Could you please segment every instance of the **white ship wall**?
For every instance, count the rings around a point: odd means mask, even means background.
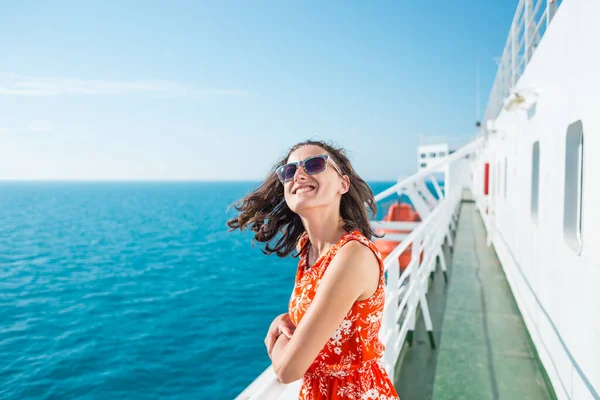
[[[450,181],[453,187],[460,188],[464,188],[466,189],[470,187],[470,178],[469,174],[470,170],[470,162],[467,158],[463,158],[454,162],[448,166],[448,175],[446,179],[448,180],[447,184],[450,185]]]
[[[476,194],[483,191],[483,162],[490,162],[490,195],[481,202],[483,213],[489,207],[487,224],[490,237],[502,264],[530,334],[559,399],[599,399],[600,387],[600,0],[564,0],[516,87],[517,90],[535,91],[538,95],[534,110],[502,111],[496,122],[496,133],[490,134],[489,145],[472,165],[473,189]],[[563,223],[565,180],[565,158],[567,128],[577,120],[583,123],[582,245],[580,255],[566,244]],[[531,210],[532,180],[532,150],[535,141],[539,141],[539,203],[538,224],[534,223]]]

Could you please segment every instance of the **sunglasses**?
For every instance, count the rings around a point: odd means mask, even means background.
[[[330,157],[326,154],[325,155],[321,155],[309,157],[304,160],[286,164],[276,169],[276,172],[281,182],[284,183],[288,182],[294,179],[295,174],[299,166],[301,166],[307,174],[312,175],[319,174],[325,172],[327,168],[327,161],[329,160],[334,168],[341,177],[342,174],[339,168],[333,160],[328,158]]]

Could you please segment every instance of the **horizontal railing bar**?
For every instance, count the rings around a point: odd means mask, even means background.
[[[530,25],[533,24],[536,19],[537,15],[537,13],[539,10],[543,2],[542,0],[538,0],[534,5],[532,8],[532,16],[534,16],[534,18],[531,18],[530,21]],[[543,16],[539,16],[540,20],[544,19],[543,14],[541,15]]]
[[[535,27],[534,31],[532,36],[535,37],[538,33],[540,30],[542,25],[546,23],[546,19],[547,9],[545,9],[540,20]],[[532,43],[533,45],[533,40]]]
[[[426,168],[394,185],[375,196],[375,201],[380,201],[387,197],[396,193],[401,189],[417,181],[430,174],[440,167],[453,162],[462,158],[476,149],[483,143],[483,139],[478,139],[458,150],[452,154],[445,157],[430,165]]]
[[[402,285],[409,275],[412,273],[413,265],[414,264],[412,260],[411,261],[409,264],[402,273],[398,281],[398,288],[402,287]]]
[[[409,234],[407,233],[385,233],[384,237],[377,240],[385,240],[401,242],[407,238]]]
[[[400,348],[403,342],[409,327],[409,323],[404,323],[401,328],[398,337],[398,339],[403,339],[397,341],[396,345],[400,345]],[[416,307],[408,310],[406,314],[404,322],[405,321],[409,321],[415,313]]]
[[[403,230],[410,231],[417,227],[421,222],[396,221],[378,221],[374,220],[370,222],[371,228],[376,229],[386,229]]]
[[[406,306],[408,302],[408,300],[412,294],[413,290],[414,289],[410,288],[405,292],[405,294],[398,307],[395,318],[395,322],[397,323],[401,316],[402,312]]]

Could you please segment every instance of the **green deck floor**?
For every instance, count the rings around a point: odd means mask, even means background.
[[[453,254],[446,246],[445,251],[449,272],[449,282],[445,284],[439,267],[428,291],[428,298],[437,348],[431,350],[421,315],[419,316],[412,347],[405,346],[396,370],[395,385],[402,400],[440,400],[551,399],[555,398],[553,391],[548,387],[542,370],[507,281],[493,248],[486,245],[485,227],[473,202],[462,202]]]

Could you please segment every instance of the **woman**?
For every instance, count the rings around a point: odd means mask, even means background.
[[[261,186],[235,206],[241,215],[227,222],[231,230],[249,227],[255,234],[255,240],[266,244],[264,252],[284,257],[296,249],[300,258],[296,275],[296,282],[289,304],[289,312],[276,318],[271,325],[265,343],[277,377],[284,384],[303,378],[299,399],[358,399],[397,400],[398,396],[380,361],[385,348],[378,338],[384,304],[384,290],[385,280],[383,263],[380,253],[368,238],[375,236],[370,227],[366,203],[374,216],[377,209],[372,190],[354,171],[344,151],[322,142],[306,141],[292,147],[287,156],[274,166],[274,171]],[[279,234],[275,246],[269,243]]]

